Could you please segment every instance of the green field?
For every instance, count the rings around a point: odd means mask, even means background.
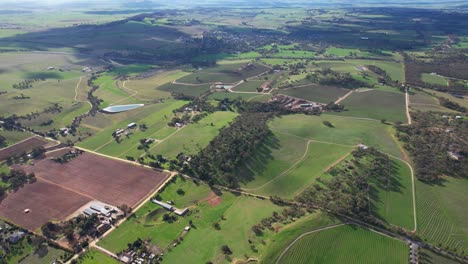
[[[357,119],[350,119],[346,117],[324,114],[320,116],[290,115],[274,119],[270,124],[271,129],[286,133],[302,138],[346,145],[355,145],[362,143],[400,158],[403,157],[398,144],[392,136],[394,129],[390,126],[382,124],[377,121]],[[323,121],[329,121],[336,127],[330,128],[322,124]]]
[[[447,86],[447,80],[443,77],[438,75],[426,73],[422,73],[424,74],[421,74],[421,80],[426,83],[438,85],[445,86]]]
[[[447,178],[441,185],[429,185],[416,180],[416,189],[418,224],[418,233],[424,240],[435,245],[441,245],[444,249],[447,245],[450,250],[457,252],[468,251],[468,226],[466,220],[468,216],[465,209],[466,191],[468,187],[468,180],[462,179]]]
[[[152,149],[149,152],[155,155],[160,154],[169,159],[173,159],[181,152],[187,155],[192,155],[197,153],[207,145],[218,133],[220,128],[227,126],[237,115],[236,113],[225,111],[227,112],[215,112],[204,118],[197,123],[188,125],[180,129],[169,138],[163,142],[154,145]]]
[[[349,90],[337,87],[327,86],[311,85],[309,86],[305,86],[296,88],[282,89],[275,91],[275,93],[283,94],[316,102],[325,103],[334,102],[340,97],[346,94]]]
[[[210,91],[211,84],[205,84],[187,85],[181,84],[167,83],[157,88],[158,90],[166,92],[172,94],[172,93],[181,94],[198,97]]]
[[[261,81],[251,80],[249,81],[241,83],[243,84],[238,85],[232,89],[233,91],[252,92],[257,92],[257,88],[260,88],[261,86],[265,81]]]
[[[255,76],[268,70],[268,68],[260,64],[254,63],[252,68],[244,69],[244,67],[248,64],[244,63],[239,63],[235,64],[224,64],[213,67],[208,68],[204,68],[191,74],[181,78],[177,80],[177,82],[194,84],[211,83],[217,82],[232,83],[236,82]]]
[[[190,73],[177,70],[173,71],[169,71],[156,74],[148,78],[144,78],[142,79],[138,78],[132,79],[126,82],[124,87],[123,83],[119,86],[126,88],[131,93],[136,93],[133,97],[143,100],[154,100],[162,98],[166,98],[170,97],[170,92],[159,89],[157,88],[165,84],[173,81],[184,76],[188,75]]]
[[[257,178],[268,178],[267,182],[257,187],[252,188],[247,190],[267,196],[276,195],[287,198],[293,198],[309,186],[336,161],[345,156],[353,150],[353,146],[342,146],[324,143],[313,142],[309,142],[307,152],[290,167],[284,171],[278,171],[277,173],[268,175],[263,175]],[[260,180],[265,181],[265,179]]]
[[[372,90],[373,91],[355,92],[340,103],[349,111],[345,111],[335,114],[346,116],[368,118],[379,120],[384,119],[393,122],[399,121],[406,122],[405,103],[405,95],[401,93],[388,92],[384,91]]]
[[[127,244],[139,238],[145,239],[150,238],[151,242],[163,248],[170,247],[170,251],[165,252],[164,263],[204,263],[208,261],[217,259],[223,263],[227,263],[223,258],[220,246],[227,244],[233,252],[232,258],[242,258],[244,253],[250,254],[251,250],[247,240],[252,237],[251,226],[259,222],[261,218],[269,216],[277,207],[268,201],[244,196],[238,196],[224,192],[218,198],[206,185],[196,185],[190,180],[184,180],[177,178],[176,182],[169,185],[161,194],[162,201],[172,200],[177,208],[189,207],[192,212],[184,217],[179,217],[177,221],[170,224],[162,221],[161,217],[166,211],[159,206],[151,202],[146,204],[124,223],[103,240],[98,243],[105,248],[114,252],[118,252],[126,248]],[[189,220],[193,221],[194,226],[184,237],[182,242],[175,247],[171,246],[173,241],[182,233],[184,227],[188,225]],[[212,223],[219,222],[220,230],[213,229]],[[176,193],[176,189],[182,189],[185,193],[181,195]],[[198,247],[202,244],[207,246]],[[222,215],[225,220],[221,220]]]
[[[419,253],[419,263],[424,264],[459,264],[459,262],[453,260],[440,255],[436,254],[431,251],[425,249],[421,249]]]
[[[403,242],[370,231],[356,226],[347,225],[309,234],[299,239],[286,253],[281,259],[279,263],[285,264],[318,263],[386,263],[390,264],[401,263],[408,263],[408,246]]]
[[[164,103],[153,104],[130,111],[114,114],[109,114],[99,113],[94,117],[86,119],[83,123],[83,127],[89,127],[96,130],[97,134],[79,143],[78,146],[89,149],[98,151],[107,155],[120,156],[125,157],[128,152],[132,152],[136,150],[140,139],[149,138],[153,138],[161,140],[170,135],[176,129],[172,128],[167,128],[167,124],[171,119],[173,110],[187,103],[183,101],[166,100]],[[126,128],[128,124],[133,122],[140,124],[146,124],[148,128],[147,130],[134,129],[133,134],[125,138],[118,144],[113,138],[111,133],[120,128]],[[137,152],[142,154],[142,151]]]
[[[112,258],[107,255],[96,249],[90,249],[84,254],[79,257],[77,261],[78,264],[98,264],[96,263],[103,264],[117,264],[121,262],[117,260]]]

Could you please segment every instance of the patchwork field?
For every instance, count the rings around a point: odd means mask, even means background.
[[[322,141],[330,143],[342,144],[352,146],[362,143],[400,158],[404,157],[403,156],[397,142],[392,136],[394,132],[393,128],[378,121],[357,119],[350,119],[346,117],[324,114],[320,116],[290,115],[274,119],[270,124],[272,130],[288,134],[309,140],[313,140]],[[324,125],[323,121],[330,121],[334,127],[334,129]]]
[[[311,84],[313,85],[304,86],[295,88],[281,89],[273,92],[283,94],[316,102],[325,103],[333,102],[344,95],[349,92],[349,90],[337,87],[327,86],[322,86]]]
[[[367,230],[362,228],[350,225],[346,225],[309,234],[301,238],[288,249],[279,262],[285,264],[292,263],[296,264],[307,263],[399,263],[407,263],[409,248],[405,243]]]
[[[227,244],[233,252],[232,258],[243,258],[243,254],[251,252],[250,245],[247,240],[252,237],[251,226],[259,222],[261,218],[269,216],[278,207],[267,201],[244,196],[237,196],[227,192],[214,192],[204,185],[198,185],[190,180],[177,177],[176,182],[169,184],[160,195],[163,201],[168,200],[174,202],[175,206],[179,208],[189,207],[191,212],[184,217],[178,217],[176,221],[169,223],[162,221],[162,215],[168,212],[152,202],[146,204],[117,229],[99,243],[103,247],[114,252],[118,252],[126,248],[128,243],[134,242],[137,238],[145,239],[149,238],[153,244],[165,249],[170,247],[170,250],[165,252],[164,262],[171,263],[202,263],[217,260],[221,263],[227,263],[224,259],[221,249],[221,245]],[[183,235],[183,240],[176,247],[172,247],[172,243],[179,235]],[[183,229],[192,220],[194,227],[188,232],[184,234]],[[220,229],[216,230],[213,226],[215,222],[219,223]],[[177,194],[178,189],[182,190],[184,194]],[[208,246],[204,247],[197,247],[202,243]]]
[[[94,117],[87,118],[83,122],[83,127],[88,127],[96,131],[95,135],[79,143],[78,146],[109,155],[124,157],[130,152],[141,155],[144,152],[137,149],[140,139],[151,138],[162,140],[177,130],[166,125],[171,120],[173,113],[171,112],[187,103],[183,101],[167,100],[162,103],[148,105],[141,108],[120,113],[112,114],[99,113]],[[134,121],[138,125],[145,124],[148,128],[143,130],[138,128],[132,130],[133,134],[126,137],[118,144],[112,136],[112,133],[118,129],[126,128],[126,126]]]
[[[468,226],[465,220],[467,216],[467,212],[464,207],[464,201],[466,198],[465,191],[468,186],[468,181],[464,179],[447,178],[441,185],[429,185],[416,180],[416,190],[418,222],[418,234],[427,242],[444,247],[448,247],[455,252],[463,252],[468,250]]]
[[[151,148],[149,152],[155,155],[160,154],[169,159],[173,159],[181,152],[187,155],[192,155],[198,153],[198,151],[204,148],[218,133],[220,129],[228,125],[237,115],[237,113],[226,111],[224,112],[216,112],[205,117],[197,123],[187,125],[176,132],[162,142],[152,143],[154,144]]]
[[[117,206],[125,204],[131,207],[137,203],[166,179],[168,175],[161,172],[104,157],[98,155],[85,152],[67,163],[61,164],[51,160],[47,159],[38,162],[33,166],[25,167],[26,171],[30,171],[35,173],[36,177],[74,191],[81,194],[94,199]]]
[[[0,161],[3,160],[7,159],[8,157],[12,157],[22,155],[23,153],[27,153],[33,150],[34,148],[43,146],[52,145],[56,144],[56,143],[46,140],[38,136],[34,136],[26,139],[14,145],[1,149],[0,150]]]
[[[393,122],[399,121],[406,122],[405,101],[405,95],[401,93],[372,90],[373,91],[355,92],[340,103],[345,106],[348,111],[337,113],[339,115],[357,117],[376,119],[379,120],[384,119]]]

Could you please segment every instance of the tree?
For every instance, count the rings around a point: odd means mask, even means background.
[[[233,253],[229,247],[228,245],[223,245],[221,248],[221,249],[223,253],[223,254],[227,255],[231,255]]]
[[[176,193],[179,195],[184,195],[185,193],[186,192],[182,189],[181,188],[177,189]]]

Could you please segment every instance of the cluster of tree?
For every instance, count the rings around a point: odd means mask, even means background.
[[[380,222],[371,213],[371,201],[377,193],[374,187],[379,186],[383,188],[397,188],[393,177],[395,174],[395,166],[387,155],[381,153],[372,148],[364,150],[360,149],[353,151],[353,159],[346,162],[344,166],[337,166],[328,171],[332,176],[330,180],[319,178],[321,184],[317,183],[307,189],[295,199],[300,203],[318,206],[329,210],[333,212],[352,216],[374,222]]]
[[[29,80],[24,80],[18,83],[12,85],[12,88],[16,89],[20,89],[21,90],[33,88],[32,84],[37,81],[41,80],[41,79],[27,79]]]
[[[51,125],[54,121],[50,119],[50,120],[44,121],[39,125],[41,126],[47,126]]]
[[[6,147],[7,145],[6,138],[4,136],[0,135],[0,148]]]
[[[218,135],[202,150],[198,154],[192,158],[189,168],[186,168],[188,172],[212,184],[219,184],[234,187],[238,187],[238,180],[235,175],[234,172],[237,167],[244,159],[248,157],[255,148],[258,147],[271,132],[267,125],[267,121],[274,115],[271,113],[243,113],[235,119],[231,125],[222,129]]]
[[[462,106],[461,105],[446,98],[442,97],[438,97],[439,103],[443,106],[449,109],[464,113],[468,112],[467,111],[467,108]]]
[[[179,117],[179,116],[174,116],[170,122],[168,122],[168,126],[173,127],[174,127],[178,125],[184,125],[189,123],[191,118],[191,115],[189,114],[185,114]]]
[[[466,177],[466,171],[468,171],[468,161],[466,158],[468,155],[468,133],[468,123],[460,121],[441,113],[417,112],[412,114],[413,123],[409,126],[397,125],[397,136],[401,141],[405,143],[404,147],[408,150],[412,157],[414,164],[415,172],[418,179],[430,182],[439,182],[443,175],[458,177]],[[450,154],[460,155],[461,159],[454,159]]]
[[[385,84],[393,86],[397,86],[399,83],[399,81],[398,80],[394,81],[388,74],[386,71],[379,67],[374,65],[366,65],[367,68],[371,71],[380,76],[379,78],[379,82],[383,84]]]
[[[276,212],[276,211],[272,213],[272,216],[262,219],[259,223],[252,226],[251,230],[258,236],[262,235],[266,229],[274,231],[273,224],[278,223],[287,223],[291,219],[296,219],[301,217],[305,215],[305,211],[301,208],[296,205],[292,205],[283,209],[281,213]]]
[[[51,106],[44,108],[43,113],[60,113],[62,110],[64,108],[57,103],[53,103],[52,106]]]
[[[323,85],[326,85],[342,87],[349,89],[354,89],[364,87],[371,87],[371,85],[363,81],[358,80],[354,78],[350,73],[343,73],[334,71],[328,68],[324,68],[324,69],[308,74],[306,78],[310,81]]]
[[[63,164],[68,162],[77,157],[81,154],[83,153],[83,151],[78,149],[73,149],[75,150],[70,151],[59,157],[53,158],[52,160],[58,163]]]
[[[7,173],[3,172],[0,175],[2,181],[7,187],[8,185],[7,189],[1,189],[0,187],[0,196],[3,196],[5,194],[6,190],[17,190],[22,187],[26,184],[29,184],[35,182],[36,180],[34,173],[30,173],[28,174],[21,170],[11,170]]]
[[[323,107],[323,110],[328,111],[339,112],[346,111],[345,107],[344,106],[339,104],[335,104],[334,102],[331,102],[329,103]]]
[[[21,93],[20,95],[17,95],[12,98],[16,100],[30,99],[32,97],[26,96],[25,95]]]

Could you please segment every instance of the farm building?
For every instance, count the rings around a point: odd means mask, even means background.
[[[105,206],[100,204],[95,203],[91,205],[90,208],[91,209],[95,211],[96,211],[96,212],[108,217],[109,216],[110,216],[111,211],[105,208]]]
[[[188,211],[188,208],[183,208],[185,209],[176,209],[175,208],[174,213],[180,216],[184,216]]]
[[[128,123],[127,128],[129,128],[130,129],[136,127],[137,124],[133,122],[129,124]]]
[[[174,209],[174,207],[173,206],[163,202],[159,201],[155,199],[152,199],[152,202],[157,204],[168,210],[173,211]]]

